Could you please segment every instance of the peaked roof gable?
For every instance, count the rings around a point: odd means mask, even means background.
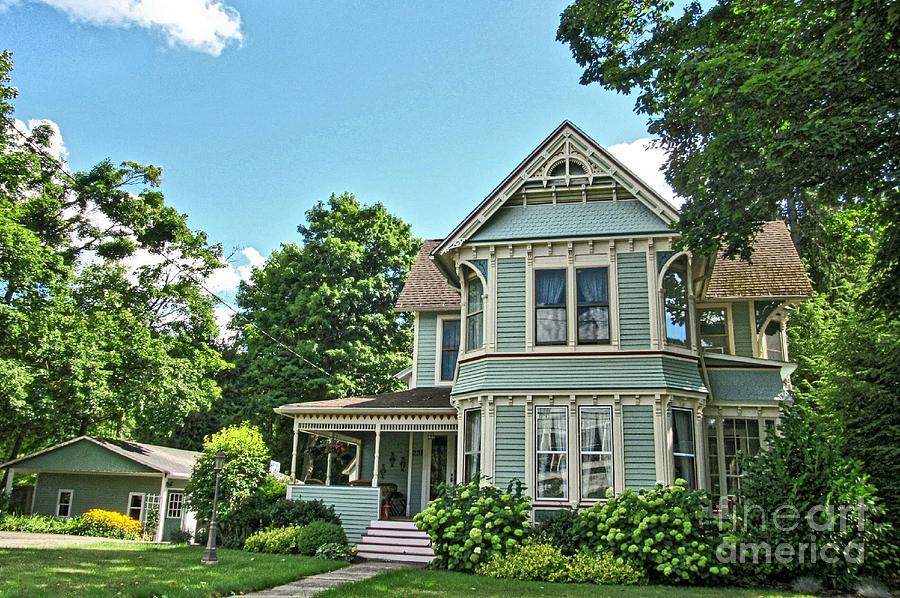
[[[527,181],[542,180],[546,186],[551,176],[551,170],[562,161],[571,159],[577,162],[587,172],[577,175],[587,179],[590,185],[597,177],[609,177],[624,187],[666,225],[678,221],[678,213],[675,207],[640,179],[621,162],[572,123],[566,119],[505,178],[433,251],[432,255],[443,254],[472,238]],[[566,181],[570,177],[566,169]]]

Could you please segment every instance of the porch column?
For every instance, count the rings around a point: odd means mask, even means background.
[[[298,440],[299,426],[298,419],[295,415],[293,423],[293,430],[292,453],[291,460],[290,479],[291,483],[296,483],[297,452],[298,448]]]
[[[13,480],[15,472],[14,468],[11,467],[7,469],[7,474],[4,492],[7,496],[11,496],[13,488]]]
[[[375,432],[375,444],[374,461],[372,483],[372,487],[378,487],[379,485],[380,452],[381,428],[381,424],[377,422]]]
[[[160,487],[158,511],[159,517],[155,540],[156,543],[161,543],[163,540],[166,510],[168,495],[168,488],[167,486],[168,478],[167,474],[163,474]]]

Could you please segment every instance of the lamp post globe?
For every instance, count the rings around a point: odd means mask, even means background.
[[[218,561],[216,549],[217,521],[217,507],[218,495],[221,473],[224,466],[226,455],[220,450],[215,456],[215,470],[216,472],[211,516],[209,526],[207,545],[204,555],[201,561],[204,565],[217,565]]]

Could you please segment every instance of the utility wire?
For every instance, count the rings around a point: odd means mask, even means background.
[[[257,326],[244,314],[236,309],[229,303],[205,286],[204,282],[195,278],[192,272],[188,271],[180,264],[165,255],[159,255],[165,263],[174,267],[182,274],[187,277],[212,298],[215,302],[224,306],[236,316],[240,317],[245,323],[253,325],[258,332],[305,363],[329,377],[334,377],[333,374],[298,353],[291,347],[265,330]],[[78,182],[71,173],[67,171],[57,158],[48,153],[42,147],[33,145],[31,139],[16,127],[14,121],[2,116],[3,121],[20,137],[29,148],[51,162],[54,166],[57,174],[61,174],[70,180],[73,184]]]

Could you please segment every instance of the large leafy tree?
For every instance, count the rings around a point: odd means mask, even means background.
[[[396,390],[400,387],[393,375],[409,364],[411,352],[411,324],[392,308],[420,247],[408,224],[388,212],[382,204],[362,205],[352,194],[344,193],[319,203],[307,212],[307,222],[299,226],[300,242],[282,244],[240,289],[237,298],[241,312],[233,321],[238,332],[234,352],[235,369],[223,375],[223,396],[215,411],[221,406],[224,417],[217,425],[246,420],[259,425],[278,459],[287,460],[290,437],[286,419],[275,415],[271,409],[282,404]],[[204,433],[203,422],[195,422],[193,433]]]
[[[161,169],[130,162],[115,165],[107,159],[86,172],[71,172],[49,151],[52,129],[43,125],[24,132],[12,118],[16,90],[9,84],[12,65],[10,52],[0,53],[0,373],[0,450],[4,459],[75,434],[96,433],[159,441],[170,437],[185,416],[206,407],[219,393],[213,375],[226,365],[211,343],[217,333],[210,300],[200,283],[221,264],[221,249],[208,244],[204,233],[190,230],[184,216],[168,205],[159,189]]]
[[[833,210],[865,204],[875,207],[869,214],[886,228],[870,272],[873,302],[896,308],[900,295],[900,196],[898,174],[900,167],[900,90],[895,81],[900,68],[900,4],[875,0],[720,0],[708,9],[695,2],[678,15],[670,0],[576,0],[562,13],[557,39],[569,45],[577,62],[583,67],[582,84],[598,83],[608,89],[636,95],[635,111],[648,117],[649,129],[668,152],[667,179],[685,201],[679,226],[686,244],[694,251],[712,253],[723,243],[729,254],[749,256],[750,239],[763,221],[782,216],[791,223],[795,241],[803,254],[816,246],[819,227]]]

